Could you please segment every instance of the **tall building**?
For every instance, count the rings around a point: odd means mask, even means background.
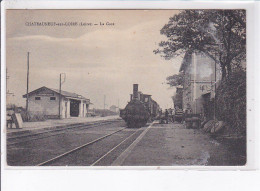
[[[204,111],[203,105],[211,99],[215,97],[215,92],[216,84],[220,79],[220,68],[218,64],[212,59],[203,53],[197,52],[191,53],[187,52],[185,55],[179,71],[184,73],[183,96],[183,110],[191,110],[193,114],[202,114]]]

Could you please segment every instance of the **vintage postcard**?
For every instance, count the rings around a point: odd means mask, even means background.
[[[6,34],[5,38],[6,50],[6,112],[4,129],[6,133],[6,162],[8,167],[57,166],[75,166],[88,167],[93,166],[150,167],[165,166],[169,167],[216,166],[229,166],[244,167],[247,163],[247,32],[247,9],[91,9],[6,9]]]

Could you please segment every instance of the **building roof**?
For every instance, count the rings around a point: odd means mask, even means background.
[[[69,92],[62,90],[61,91],[61,95],[65,97],[80,99],[85,100],[90,100],[78,94]],[[45,89],[50,90],[58,94],[60,94],[59,91],[59,90],[51,88],[49,88],[44,86],[28,93],[29,95],[30,96],[35,93]],[[27,94],[26,94],[22,96],[24,97],[22,98],[26,98]]]
[[[64,97],[69,97],[83,99],[88,99],[83,96],[78,94],[65,91],[61,90],[61,95],[66,96]],[[59,94],[59,90],[50,88],[52,90]]]

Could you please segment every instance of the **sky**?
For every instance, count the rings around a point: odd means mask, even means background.
[[[14,93],[14,96],[8,96],[7,103],[11,102],[21,106],[25,106],[25,99],[21,97],[26,93],[27,52],[30,52],[30,68],[29,91],[32,91],[43,86],[59,89],[59,73],[66,73],[66,81],[62,86],[62,90],[73,92],[89,98],[93,104],[94,108],[104,108],[104,96],[105,94],[107,107],[119,104],[120,108],[124,108],[130,98],[132,91],[132,87],[134,83],[139,84],[139,90],[144,93],[152,95],[152,98],[159,103],[162,108],[172,107],[173,103],[171,97],[174,95],[175,89],[169,87],[166,83],[166,77],[170,75],[178,73],[182,58],[180,57],[170,60],[166,60],[159,55],[155,55],[152,51],[158,48],[158,43],[167,38],[160,34],[160,30],[168,21],[171,16],[179,12],[175,10],[7,10],[6,21],[6,65],[9,78],[7,82],[7,91]],[[34,22],[56,22],[56,26],[36,26]],[[58,26],[61,23],[66,23],[68,26]],[[67,24],[72,22],[77,25],[72,26]]]

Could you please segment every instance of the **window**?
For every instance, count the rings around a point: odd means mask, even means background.
[[[148,102],[148,98],[146,96],[145,101],[146,102]]]
[[[50,97],[50,100],[56,100],[56,97]]]
[[[41,97],[35,97],[35,100],[41,100]]]

